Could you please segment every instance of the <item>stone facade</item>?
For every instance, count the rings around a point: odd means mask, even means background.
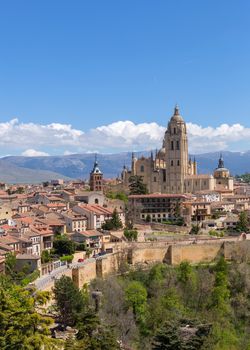
[[[121,176],[123,187],[126,191],[129,186],[129,178],[134,175],[141,176],[148,189],[149,193],[194,193],[202,191],[213,191],[217,190],[222,191],[233,191],[233,179],[230,175],[229,170],[225,168],[223,160],[221,155],[218,166],[215,170],[214,175],[208,174],[197,174],[197,163],[195,159],[188,158],[188,141],[186,124],[179,112],[179,108],[176,106],[173,115],[170,120],[164,136],[162,148],[154,156],[152,152],[150,157],[141,157],[138,160],[132,152],[131,170],[124,167]]]

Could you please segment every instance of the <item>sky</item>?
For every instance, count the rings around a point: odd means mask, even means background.
[[[139,0],[52,0],[9,0],[0,2],[0,156],[10,155],[47,155],[92,152],[108,153],[159,148],[168,122],[177,102],[188,127],[190,153],[203,153],[215,150],[245,151],[250,149],[250,2],[246,0]]]

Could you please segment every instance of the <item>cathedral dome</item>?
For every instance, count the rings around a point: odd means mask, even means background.
[[[158,155],[160,157],[165,157],[166,152],[165,147],[163,147],[159,150]]]
[[[215,170],[214,173],[214,177],[217,178],[228,178],[230,176],[230,172],[229,171],[224,165],[224,161],[222,157],[222,155],[220,155],[220,160],[219,158],[218,166]]]
[[[179,109],[178,105],[176,105],[174,110],[174,114],[171,118],[171,123],[172,121],[177,122],[184,122],[183,118],[182,117],[179,113]]]

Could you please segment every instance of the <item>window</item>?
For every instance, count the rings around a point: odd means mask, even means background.
[[[171,160],[171,166],[175,165],[174,164],[173,160]]]
[[[156,182],[156,177],[154,177],[154,182]]]
[[[180,166],[180,162],[181,161],[177,160],[177,166]]]
[[[166,171],[167,170],[163,169],[163,182],[166,182]]]
[[[174,141],[171,141],[171,150],[174,150]]]
[[[141,172],[144,172],[144,166],[142,164],[140,168]]]
[[[99,204],[99,201],[96,197],[95,200],[95,204]]]
[[[176,134],[176,128],[174,128],[174,134]]]
[[[180,148],[179,141],[176,141],[176,149],[179,150]]]

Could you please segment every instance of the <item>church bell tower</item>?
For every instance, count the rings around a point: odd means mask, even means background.
[[[97,158],[97,156],[95,156],[95,160],[94,164],[93,169],[90,174],[89,185],[90,183],[90,190],[93,191],[103,191],[103,174],[100,169],[98,165]]]
[[[174,113],[169,122],[167,130],[165,134],[166,162],[166,193],[185,193],[184,183],[184,179],[188,174],[188,146],[186,125],[183,119],[179,113],[179,109],[176,104],[174,111]]]

